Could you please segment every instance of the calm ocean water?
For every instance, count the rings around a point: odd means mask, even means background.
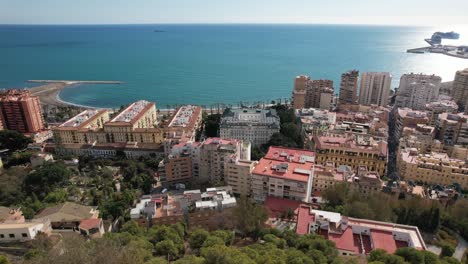
[[[390,71],[393,75],[393,87],[397,86],[402,73],[417,72],[441,75],[444,81],[451,81],[456,70],[468,67],[468,61],[437,54],[407,54],[406,49],[425,46],[424,38],[429,37],[436,30],[455,30],[462,34],[461,40],[444,42],[451,43],[468,44],[468,31],[466,27],[440,28],[366,26],[286,25],[144,25],[100,26],[0,26],[0,88],[32,86],[24,81],[30,79],[105,80],[124,81],[124,85],[84,85],[66,89],[60,94],[63,100],[85,105],[104,107],[114,107],[140,99],[156,101],[159,108],[165,108],[169,105],[189,103],[207,105],[222,102],[236,104],[240,101],[256,101],[290,97],[294,77],[299,74],[307,74],[316,79],[325,78],[334,80],[337,91],[341,72],[356,68],[361,71]]]

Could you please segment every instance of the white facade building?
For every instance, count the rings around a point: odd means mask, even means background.
[[[401,78],[399,87],[396,98],[395,105],[398,107],[406,107],[417,110],[421,110],[425,109],[426,105],[431,102],[437,101],[439,96],[439,91],[441,87],[441,77],[435,75],[413,74],[404,74]]]
[[[220,138],[227,138],[238,139],[249,142],[254,146],[258,146],[267,143],[273,134],[280,132],[280,119],[275,110],[247,109],[230,109],[226,111],[221,119],[220,128]]]
[[[365,105],[369,105],[373,104],[381,106],[386,106],[388,103],[390,88],[392,77],[389,72],[366,72],[361,75],[361,79],[359,97],[359,103]]]

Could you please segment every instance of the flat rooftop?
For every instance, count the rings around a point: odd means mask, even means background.
[[[181,106],[176,112],[169,124],[168,127],[192,127],[195,125],[196,121],[202,110],[200,106],[185,105],[187,106]]]
[[[108,124],[117,123],[129,123],[133,124],[143,115],[150,109],[155,106],[155,103],[149,102],[145,100],[141,100],[131,104],[110,121]]]
[[[75,128],[79,129],[84,127],[95,119],[99,116],[108,111],[103,109],[101,110],[88,109],[84,111],[68,120],[64,123],[59,126],[59,128]]]
[[[374,138],[367,135],[357,135],[350,133],[344,134],[332,134],[321,136],[316,136],[314,140],[316,144],[316,150],[333,149],[353,151],[378,154],[378,155],[386,157],[388,154],[388,149],[387,142],[379,140],[374,140]]]

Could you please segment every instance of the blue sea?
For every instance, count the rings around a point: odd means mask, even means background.
[[[413,72],[441,75],[444,81],[452,81],[455,71],[468,67],[468,60],[436,54],[406,54],[407,49],[425,46],[424,38],[430,37],[435,30],[455,30],[463,36],[458,40],[444,41],[444,44],[468,44],[468,27],[458,26],[449,28],[415,27],[312,25],[136,25],[56,26],[0,25],[0,88],[31,87],[25,81],[30,79],[97,80],[124,81],[122,85],[82,85],[64,89],[59,96],[64,100],[77,104],[100,107],[116,107],[140,99],[155,101],[159,108],[172,107],[177,104],[196,104],[208,106],[219,103],[236,104],[240,102],[267,101],[290,97],[294,76],[301,74],[308,74],[314,79],[331,79],[335,81],[335,91],[339,86],[340,73],[352,69],[362,71],[387,71],[393,74],[393,87],[397,87],[401,74]]]

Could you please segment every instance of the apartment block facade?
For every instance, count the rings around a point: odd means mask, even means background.
[[[36,133],[45,128],[42,108],[38,97],[31,95],[30,91],[26,90],[6,90],[0,92],[0,126],[5,129],[14,130],[23,133]]]

